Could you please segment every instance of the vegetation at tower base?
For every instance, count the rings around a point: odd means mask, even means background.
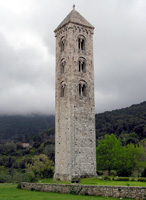
[[[0,182],[13,182],[28,181],[30,182],[35,181],[40,178],[45,178],[52,177],[54,172],[54,128],[45,131],[44,132],[32,135],[26,137],[20,138],[20,142],[18,139],[14,140],[14,139],[10,141],[3,143],[0,144]],[[25,144],[29,144],[30,145],[25,147]],[[27,142],[29,143],[24,143]]]
[[[100,170],[108,170],[110,177],[111,173],[110,175],[111,170],[116,170],[118,176],[131,176],[133,170],[138,169],[141,167],[144,167],[144,164],[146,167],[146,162],[144,162],[145,155],[144,150],[145,149],[141,146],[136,146],[133,144],[129,144],[125,146],[122,146],[122,143],[117,139],[115,135],[111,134],[112,135],[105,135],[105,136],[104,140],[99,141],[97,148],[97,169]]]
[[[22,182],[20,181],[27,182],[31,182],[35,181],[39,179],[52,177],[54,173],[54,162],[49,159],[46,155],[42,154],[38,155],[36,155],[32,157],[22,156],[24,157],[13,157],[12,158],[11,167],[7,165],[6,161],[11,158],[11,157],[7,158],[8,157],[2,157],[3,166],[0,166],[0,183],[9,182]]]
[[[47,156],[43,154],[39,155],[37,155],[32,158],[32,162],[31,163],[27,163],[26,166],[26,171],[29,173],[34,173],[34,176],[39,179],[41,178],[52,177],[53,177],[54,171],[54,165],[53,161],[49,160]]]

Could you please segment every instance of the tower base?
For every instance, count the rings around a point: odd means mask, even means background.
[[[53,179],[54,181],[58,180],[63,181],[72,181],[73,179],[86,178],[93,177],[97,177],[97,174],[92,174],[78,175],[63,174],[59,174],[55,173]]]
[[[55,173],[53,178],[54,182],[56,180],[67,181],[71,181],[72,179],[71,175],[67,174],[61,174]]]

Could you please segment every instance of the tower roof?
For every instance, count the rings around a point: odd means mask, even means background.
[[[94,26],[91,25],[80,13],[75,10],[75,6],[73,6],[73,9],[66,17],[59,25],[55,30],[54,32],[58,31],[58,30],[67,24],[70,23],[78,24],[83,26],[88,27],[92,29],[94,29]]]

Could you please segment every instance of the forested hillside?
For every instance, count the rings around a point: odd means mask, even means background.
[[[105,112],[100,114],[96,114],[96,135],[98,139],[102,139],[105,134],[109,134],[113,133],[119,138],[123,141],[122,142],[126,144],[132,142],[132,143],[136,143],[141,140],[145,138],[146,138],[146,102],[143,102],[143,103],[135,105],[133,105],[127,108],[116,110],[109,112]]]
[[[54,171],[55,137],[55,116],[36,116],[1,116],[0,119],[0,182],[8,182],[33,181],[37,178],[42,178],[51,177]],[[128,159],[127,155],[130,155],[131,160],[131,154],[127,152],[143,151],[146,146],[146,102],[145,102],[126,108],[109,112],[105,112],[101,114],[96,114],[96,128],[97,146],[98,144],[97,150],[99,150],[98,155],[101,153],[100,144],[104,143],[107,137],[107,135],[104,140],[104,137],[107,133],[109,137],[121,144],[121,151],[118,144],[118,150],[123,153],[123,148],[126,156],[125,160]],[[124,176],[130,175],[134,169],[130,168],[125,163],[131,163],[128,161],[124,161],[124,165],[121,163],[123,167],[127,166],[127,169],[123,168],[124,172],[120,172]],[[98,166],[98,170],[104,170],[109,168],[106,165]],[[146,171],[145,166],[145,153],[144,156],[142,169]],[[121,154],[123,161],[123,154],[118,152],[118,159]],[[104,148],[104,155],[101,159],[105,156],[105,145]],[[113,137],[112,133],[118,137]],[[139,144],[137,145],[133,145],[129,143]],[[138,158],[135,163],[139,163]],[[107,163],[104,159],[102,163]],[[141,166],[138,166],[139,170],[141,170]],[[111,146],[114,147],[114,142]],[[117,150],[115,151],[113,147],[114,152],[117,152]],[[116,169],[111,167],[110,169]],[[44,166],[42,167],[39,169],[40,166]],[[127,171],[125,174],[125,169]]]
[[[0,116],[0,142],[10,140],[25,140],[25,138],[29,136],[30,137],[37,134],[38,133],[46,130],[55,126],[55,117],[53,116],[44,116],[34,115],[32,116]]]
[[[127,108],[106,112],[100,114],[96,114],[96,135],[97,139],[103,139],[104,135],[113,133],[124,142],[127,144],[131,142],[136,143],[146,137],[146,102],[144,102],[139,104],[131,106]],[[8,140],[15,140],[20,141],[27,142],[28,138],[30,140],[34,138],[37,138],[40,133],[46,132],[50,135],[54,135],[55,120],[55,116],[41,116],[35,115],[33,116],[0,116],[0,142],[4,142]],[[47,130],[51,128],[51,130]]]

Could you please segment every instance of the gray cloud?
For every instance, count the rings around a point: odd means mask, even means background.
[[[76,4],[76,9],[91,23],[95,26],[94,41],[94,55],[95,77],[95,93],[96,113],[128,106],[132,104],[139,103],[146,100],[146,95],[145,91],[146,81],[145,77],[146,71],[146,41],[145,37],[146,33],[146,0],[101,0],[94,0],[90,1],[76,0],[72,1],[62,0],[63,1],[55,0],[38,0],[34,1],[30,0],[16,0],[14,1],[6,0],[0,3],[0,94],[0,114],[26,114],[35,113],[50,114],[54,113],[55,107],[55,39],[53,31],[71,10],[74,3]]]

